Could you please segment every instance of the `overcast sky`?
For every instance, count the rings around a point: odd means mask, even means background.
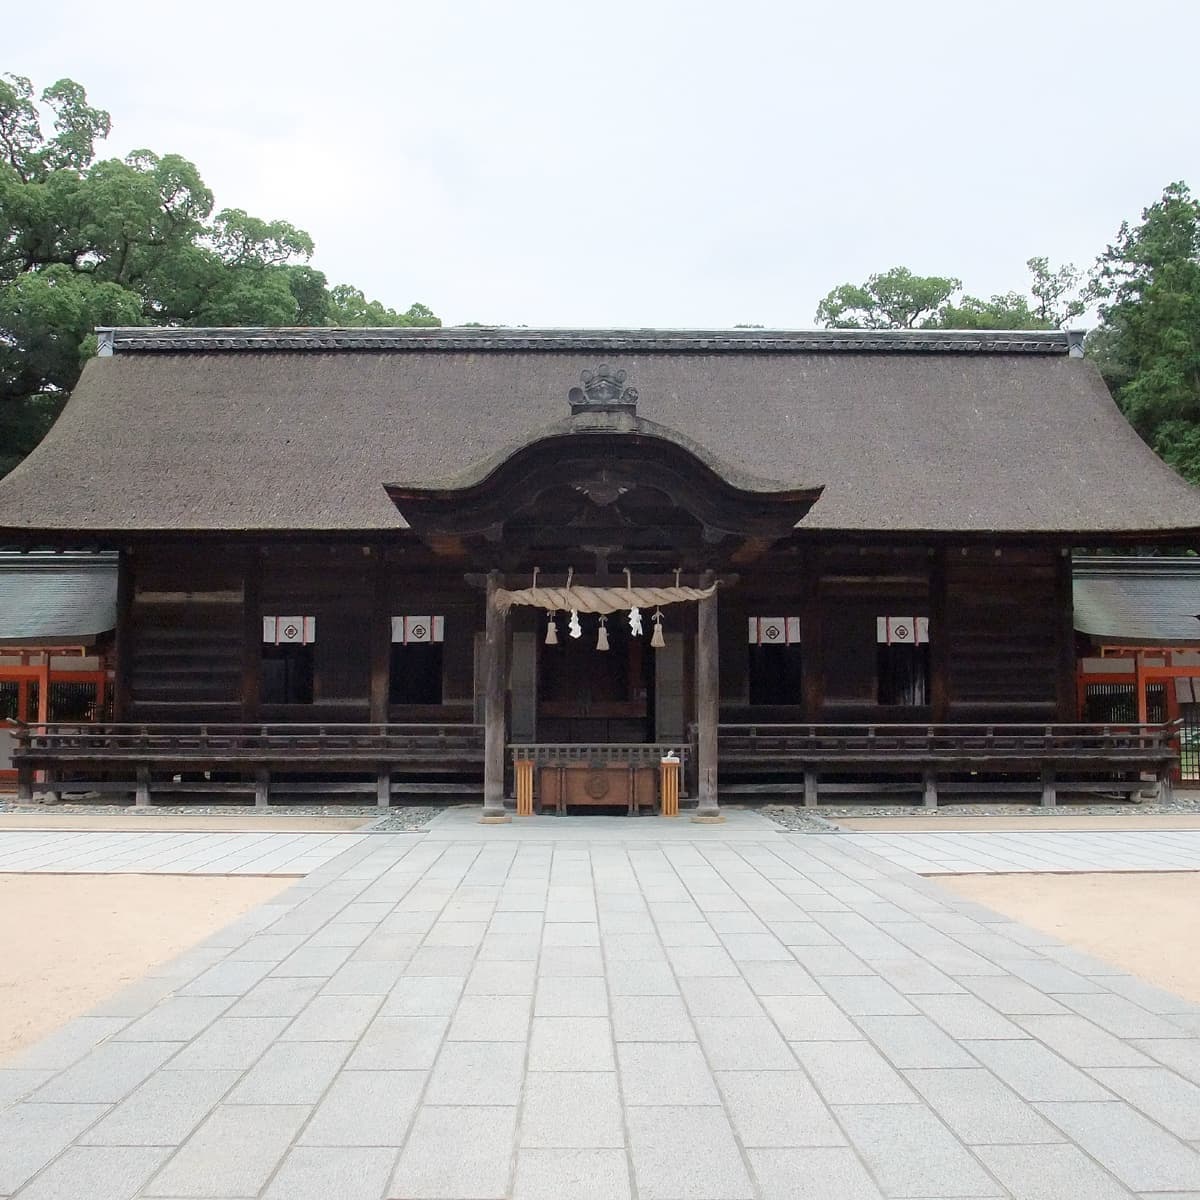
[[[995,4],[860,0],[854,5],[696,0],[686,3],[462,2],[141,2],[61,0],[5,6],[1,69],[30,76],[39,88],[68,75],[115,120],[106,155],[143,147],[192,159],[222,205],[289,220],[316,238],[314,266],[397,308],[422,300],[447,321],[532,325],[812,326],[817,301],[834,286],[901,263],[920,273],[958,275],[974,295],[1024,288],[1026,259],[1036,253],[1089,266],[1125,218],[1134,219],[1175,178],[1199,187],[1195,56],[1200,15],[1196,0]]]

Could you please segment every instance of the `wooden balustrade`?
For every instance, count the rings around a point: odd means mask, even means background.
[[[927,806],[937,806],[939,791],[999,795],[1040,790],[1043,804],[1055,804],[1058,791],[1141,793],[1148,786],[1169,789],[1169,769],[1177,759],[1178,722],[1158,724],[1104,725],[1078,723],[976,724],[722,724],[717,733],[725,794],[777,796],[803,792],[805,805],[816,805],[821,790],[837,793],[921,793]],[[1142,776],[1153,775],[1150,785]]]
[[[12,724],[19,797],[30,798],[34,770],[48,772],[47,792],[54,792],[53,778],[76,790],[127,790],[135,786],[138,803],[148,803],[152,785],[163,789],[219,792],[253,789],[256,804],[267,804],[272,773],[292,775],[286,784],[288,791],[372,792],[382,806],[390,803],[393,775],[400,779],[406,794],[461,794],[477,790],[482,776],[483,727],[463,724],[103,723],[60,723]],[[308,776],[364,775],[363,781],[313,782]],[[136,785],[120,777],[133,772]]]

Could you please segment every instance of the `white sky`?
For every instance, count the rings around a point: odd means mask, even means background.
[[[845,5],[758,0],[576,3],[566,0],[293,3],[58,0],[5,6],[1,69],[30,76],[38,89],[65,75],[78,80],[115,121],[107,155],[144,147],[190,157],[216,195],[217,205],[290,220],[316,238],[315,266],[397,308],[421,299],[445,320],[534,325],[812,326],[818,300],[834,286],[901,263],[920,273],[958,275],[973,295],[1025,288],[1025,259],[1037,253],[1086,265],[1175,178],[1200,187],[1195,91],[1200,6],[1192,0],[973,3],[863,0]]]

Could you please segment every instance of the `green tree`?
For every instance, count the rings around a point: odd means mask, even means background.
[[[830,292],[819,305],[815,319],[830,328],[889,329],[921,328],[944,329],[999,329],[1028,330],[1057,328],[1084,311],[1083,301],[1076,295],[1081,275],[1071,263],[1055,270],[1043,256],[1026,261],[1031,277],[1029,296],[1012,291],[985,299],[967,295],[955,300],[963,285],[954,277],[920,276],[901,266],[871,277],[862,285],[844,284]]]
[[[330,291],[327,318],[323,323],[339,327],[392,327],[441,325],[439,321],[428,307],[419,303],[414,304],[404,313],[384,306],[378,301],[367,301],[362,291],[349,285],[338,285]]]
[[[214,199],[195,166],[182,157],[138,150],[122,159],[96,159],[96,143],[111,133],[110,114],[89,104],[83,86],[64,78],[36,95],[29,79],[11,74],[0,79],[0,476],[35,446],[59,412],[94,346],[96,325],[176,324],[191,325],[440,325],[438,318],[422,304],[398,314],[345,285],[330,289],[324,275],[307,264],[314,250],[310,235],[283,220],[263,220],[234,207],[214,212]]]
[[[880,329],[898,329],[923,327],[935,322],[948,304],[951,297],[961,289],[961,281],[951,277],[919,277],[904,267],[895,267],[881,274],[872,274],[864,285],[844,284],[832,290],[818,305],[816,320],[829,328]]]
[[[1200,483],[1200,206],[1184,182],[1170,183],[1159,200],[1143,211],[1140,225],[1122,224],[1115,240],[1098,259],[1089,287],[1089,297],[1098,303],[1100,325],[1089,339],[1089,348],[1118,403],[1139,433],[1160,455],[1193,483]]]

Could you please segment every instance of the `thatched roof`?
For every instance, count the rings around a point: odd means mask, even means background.
[[[115,627],[118,566],[116,555],[108,554],[0,554],[0,644],[41,645],[88,644]]]
[[[1116,557],[1078,558],[1073,567],[1075,628],[1099,644],[1160,646],[1173,645],[1200,645],[1200,558],[1170,557]]]
[[[382,484],[453,479],[562,418],[581,371],[604,362],[623,369],[639,394],[637,416],[678,431],[734,472],[825,491],[800,528],[818,531],[1012,533],[1096,536],[1200,530],[1200,495],[1153,456],[1118,412],[1097,372],[1059,333],[945,333],[442,330],[179,330],[115,330],[101,344],[115,353],[90,361],[68,406],[41,446],[0,484],[0,530],[116,534],[140,531],[383,531],[405,527]]]

